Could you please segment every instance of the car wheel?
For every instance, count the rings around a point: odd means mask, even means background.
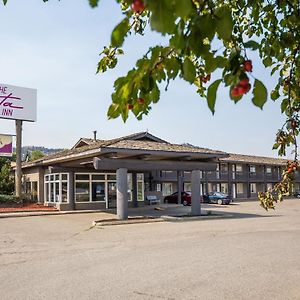
[[[223,203],[222,199],[218,199],[217,204],[222,205]]]
[[[188,204],[187,200],[183,200],[182,204],[184,205],[182,206],[187,206]]]
[[[297,198],[300,198],[300,195],[298,193]]]

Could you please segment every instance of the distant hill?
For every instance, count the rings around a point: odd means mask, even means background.
[[[56,153],[65,149],[55,148],[48,148],[41,146],[23,146],[22,149],[22,160],[25,159],[27,153],[29,153],[33,151],[40,151],[44,153],[46,155],[53,154],[51,153]],[[12,150],[15,152],[16,150],[17,149]]]

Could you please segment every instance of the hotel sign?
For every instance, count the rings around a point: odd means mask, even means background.
[[[17,120],[32,121],[32,122],[36,121],[37,91],[36,89],[32,89],[3,84],[0,83],[0,118]]]
[[[0,157],[3,156],[7,157],[11,157],[12,155],[13,150],[12,143],[12,136],[10,135],[1,135],[0,133]]]

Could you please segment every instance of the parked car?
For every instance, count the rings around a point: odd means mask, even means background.
[[[299,198],[300,198],[300,191],[295,191],[294,193],[294,197]]]
[[[191,194],[192,193],[183,191],[181,194],[181,204],[185,205],[183,206],[191,205]],[[164,198],[164,203],[177,203],[178,199],[178,192],[176,192],[172,194],[165,197]]]
[[[227,194],[220,192],[211,192],[204,195],[203,196],[203,202],[206,203],[213,203],[221,205],[224,204],[230,204],[231,200],[231,199]]]

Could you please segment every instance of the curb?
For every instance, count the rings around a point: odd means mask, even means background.
[[[89,211],[91,210],[85,211],[79,210],[77,211],[68,211],[48,212],[18,212],[0,213],[0,219],[5,218],[10,218],[29,217],[47,216],[58,215],[79,214],[92,213],[97,213],[106,212],[101,210],[96,210]]]
[[[130,218],[126,220],[122,220],[114,219],[103,220],[93,221],[93,226],[97,226],[101,227],[106,226],[125,225],[138,224],[148,223],[163,222],[182,222],[191,221],[210,220],[226,218],[231,218],[234,216],[229,214],[227,215],[212,215],[190,216],[163,216],[156,218],[143,217],[137,218]]]
[[[93,221],[93,226],[101,226],[99,227],[106,226],[125,225],[137,224],[150,223],[152,223],[162,222],[166,221],[161,218],[132,218],[134,219],[122,220],[107,220]]]

